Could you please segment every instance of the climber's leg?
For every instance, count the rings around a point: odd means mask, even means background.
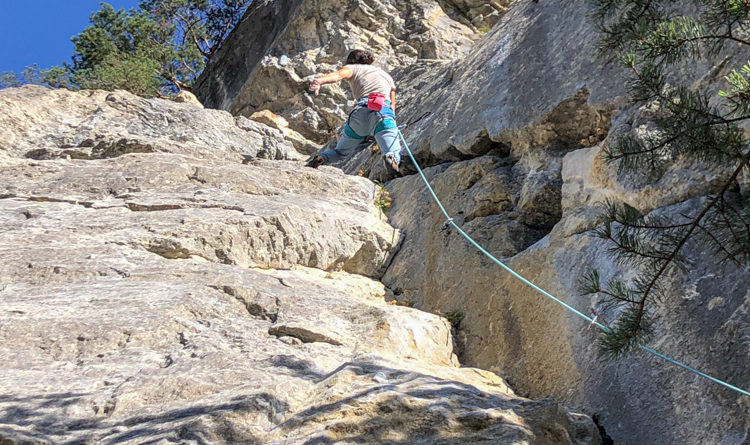
[[[398,129],[394,120],[390,119],[386,119],[383,121],[385,125],[376,129],[375,138],[382,153],[386,158],[392,167],[397,170],[401,159],[401,146]]]
[[[325,164],[331,164],[349,156],[357,147],[364,138],[364,137],[358,135],[347,125],[346,125],[335,148],[324,151],[319,155],[325,160]]]
[[[363,140],[368,133],[368,127],[370,119],[370,115],[372,112],[365,107],[356,107],[350,115],[345,125],[340,138],[335,148],[325,151],[320,154],[324,159],[326,164],[334,163],[351,155]]]

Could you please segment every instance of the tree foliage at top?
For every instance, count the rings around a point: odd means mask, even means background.
[[[688,268],[693,264],[683,249],[689,241],[696,241],[715,254],[719,262],[744,265],[750,262],[750,190],[740,188],[739,178],[750,171],[749,141],[740,126],[750,124],[750,62],[731,71],[726,79],[729,88],[725,91],[708,91],[668,83],[665,72],[674,65],[692,63],[734,44],[750,50],[750,0],[693,0],[687,3],[668,0],[593,0],[595,16],[602,32],[601,49],[624,63],[632,73],[629,89],[633,104],[648,104],[656,108],[655,123],[658,130],[645,136],[628,133],[618,135],[604,146],[604,157],[624,171],[646,170],[657,175],[674,162],[702,162],[723,173],[722,184],[695,209],[678,217],[644,215],[626,203],[608,202],[603,217],[604,222],[596,235],[611,242],[610,251],[621,267],[634,271],[635,278],[626,282],[614,278],[602,284],[598,271],[593,270],[580,279],[581,294],[604,296],[606,309],[615,309],[616,315],[610,331],[602,336],[602,351],[613,358],[650,339],[653,333],[653,306],[666,296],[665,276],[675,268]]]
[[[234,27],[238,23],[251,1],[245,0],[144,0],[139,4],[140,9],[146,12],[156,21],[163,25],[170,24],[174,27],[175,37],[178,46],[189,46],[208,60],[214,55]]]
[[[105,2],[91,18],[92,25],[74,38],[75,48],[72,70],[74,80],[80,87],[109,89],[122,88],[140,95],[154,96],[162,89],[189,89],[203,70],[207,61],[217,50],[241,17],[250,1],[246,0],[143,0],[137,10],[117,11]]]
[[[41,69],[37,64],[26,67],[20,74],[12,71],[0,73],[0,88],[17,87],[26,84],[48,85],[54,88],[70,87],[70,81],[68,72],[64,67],[58,66],[47,69]]]
[[[92,89],[125,89],[141,96],[152,97],[167,91],[190,89],[204,68],[209,58],[213,56],[244,13],[251,0],[142,0],[137,9],[117,10],[105,2],[90,18],[91,25],[73,38],[75,47],[71,64],[46,70],[29,68],[25,74],[5,73],[0,77],[0,87],[28,83],[39,83],[48,85]]]
[[[141,96],[154,96],[166,79],[182,75],[171,69],[172,61],[179,59],[178,52],[171,40],[173,31],[170,26],[162,26],[143,11],[133,10],[115,10],[110,4],[101,4],[101,9],[91,16],[91,25],[73,39],[75,50],[71,70],[74,83],[83,88],[95,88],[108,90],[125,89]]]

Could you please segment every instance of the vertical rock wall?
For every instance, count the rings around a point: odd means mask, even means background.
[[[495,27],[482,36],[454,11],[467,11],[461,2],[441,3],[440,20],[421,20],[432,4],[413,1],[414,7],[383,5],[386,16],[369,14],[361,1],[348,2],[343,16],[331,12],[328,2],[306,2],[273,48],[264,57],[242,90],[233,90],[228,108],[237,113],[268,106],[284,116],[306,136],[322,142],[330,138],[347,110],[345,91],[334,88],[315,100],[295,90],[306,75],[334,67],[353,42],[374,47],[387,67],[393,69],[399,85],[401,123],[432,113],[403,132],[439,193],[461,227],[536,283],[587,313],[597,302],[577,296],[576,277],[588,267],[597,267],[610,277],[618,270],[606,254],[606,245],[589,234],[596,227],[597,205],[610,197],[647,212],[679,213],[716,189],[721,172],[696,166],[676,165],[658,180],[617,173],[598,158],[602,141],[620,131],[643,131],[650,126],[648,110],[627,108],[625,97],[626,73],[595,54],[598,40],[586,0],[515,1]],[[463,360],[503,374],[529,395],[556,397],[597,415],[618,444],[672,443],[745,445],[750,435],[749,409],[747,399],[648,356],[635,355],[613,363],[598,360],[595,331],[504,274],[443,225],[443,218],[406,160],[401,177],[386,184],[394,201],[389,221],[405,233],[405,241],[382,280],[401,299],[433,312],[465,314],[458,331]],[[688,247],[697,267],[670,277],[671,297],[660,306],[656,348],[740,386],[747,387],[750,355],[747,269],[720,269],[695,246]],[[718,90],[727,69],[745,63],[749,55],[730,45],[708,60],[679,67],[670,73],[670,80],[699,84]],[[376,156],[364,150],[343,166],[347,172],[385,181],[392,179]],[[444,43],[405,38],[402,29],[415,30],[414,23],[431,23]],[[205,78],[221,73],[227,63],[218,58]],[[239,30],[227,48],[243,46]],[[339,34],[327,32],[328,17],[338,17],[331,22]]]
[[[433,0],[375,2],[364,0],[341,3],[328,0],[294,0],[272,1],[255,1],[243,19],[210,63],[197,83],[196,91],[206,106],[228,110],[234,114],[250,115],[256,111],[268,109],[286,118],[298,132],[317,143],[323,143],[332,136],[348,113],[346,91],[339,86],[325,86],[321,96],[315,97],[307,94],[308,79],[315,73],[322,73],[339,68],[352,48],[368,48],[376,54],[379,64],[389,70],[410,65],[424,59],[448,61],[466,53],[478,35],[476,29],[452,3]],[[488,7],[499,12],[503,9],[499,3]]]

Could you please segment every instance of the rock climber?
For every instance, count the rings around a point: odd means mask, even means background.
[[[323,151],[308,161],[307,166],[316,168],[324,164],[331,164],[352,154],[357,146],[368,136],[374,137],[388,164],[395,170],[399,168],[401,147],[398,129],[395,118],[396,100],[396,86],[391,76],[383,70],[373,65],[374,57],[371,51],[356,49],[350,52],[343,67],[338,70],[313,79],[310,86],[310,91],[317,95],[321,85],[347,80],[350,85],[357,104],[349,115],[340,138],[335,148]]]

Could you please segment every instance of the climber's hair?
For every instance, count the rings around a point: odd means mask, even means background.
[[[372,52],[365,50],[355,49],[350,52],[346,60],[346,65],[353,64],[360,64],[369,65],[374,62],[374,56]]]

